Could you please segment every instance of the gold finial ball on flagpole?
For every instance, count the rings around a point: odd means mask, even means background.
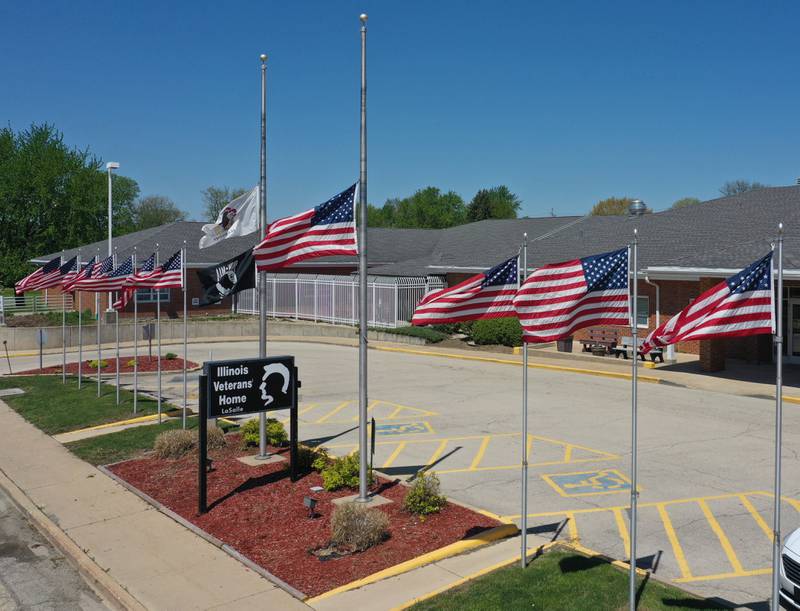
[[[267,55],[262,53],[260,56],[260,60],[263,62],[266,62],[267,60]]]
[[[360,19],[362,23],[366,23],[368,16],[366,13],[362,13],[361,15],[360,13],[359,19]]]

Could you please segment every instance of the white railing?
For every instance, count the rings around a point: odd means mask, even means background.
[[[58,294],[48,295],[47,292],[38,294],[27,294],[20,296],[6,296],[0,295],[0,324],[5,324],[6,317],[10,315],[21,314],[32,314],[53,311],[61,311],[62,307],[68,311],[72,310],[73,306],[73,299],[71,294]]]
[[[267,315],[271,317],[288,318],[352,325],[358,324],[359,317],[358,302],[358,279],[348,276],[318,275],[268,275],[266,288],[267,296]],[[368,281],[368,325],[372,327],[394,328],[407,325],[417,304],[427,291],[443,288],[445,283],[438,277],[370,277]],[[240,292],[236,297],[234,308],[238,313],[258,314],[256,291],[252,289]]]

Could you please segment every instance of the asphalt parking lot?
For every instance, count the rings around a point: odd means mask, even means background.
[[[747,606],[766,600],[769,591],[774,401],[728,394],[722,380],[719,393],[648,383],[640,383],[639,482],[640,486],[639,563],[653,569],[657,578],[678,583],[695,592]],[[521,369],[515,366],[391,352],[370,351],[370,415],[376,422],[375,467],[391,475],[410,479],[421,468],[437,472],[447,495],[476,507],[518,521],[520,516]],[[627,559],[630,456],[630,382],[559,371],[530,370],[529,424],[529,525],[535,532],[579,541],[584,545],[617,558]],[[320,441],[338,455],[357,448],[357,351],[351,347],[273,341],[268,352],[296,355],[301,378],[300,439]],[[800,526],[800,406],[786,403],[784,414],[784,470],[783,533]],[[251,356],[257,351],[255,342],[190,345],[190,359],[229,358]],[[164,375],[164,393],[179,397],[182,389],[180,374]],[[195,373],[190,376],[190,405],[197,401]],[[142,387],[155,388],[154,376],[142,376]]]

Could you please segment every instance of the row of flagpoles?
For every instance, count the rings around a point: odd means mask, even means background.
[[[115,355],[116,403],[120,404],[120,355],[119,312],[124,309],[140,288],[156,292],[157,380],[157,400],[159,423],[162,419],[161,364],[161,293],[163,289],[177,288],[182,289],[183,299],[183,395],[182,426],[186,428],[187,389],[186,372],[188,358],[187,349],[186,249],[185,245],[163,264],[159,265],[159,250],[157,245],[154,253],[137,269],[136,250],[121,265],[116,265],[116,253],[101,260],[98,254],[85,264],[80,261],[80,254],[65,262],[58,256],[17,283],[15,289],[18,295],[29,291],[59,288],[65,293],[77,293],[78,303],[78,388],[82,388],[83,372],[83,337],[82,330],[83,316],[81,298],[83,291],[96,294],[97,376],[97,397],[101,395],[102,359],[102,329],[103,317],[97,297],[100,293],[116,294],[116,298],[111,306],[115,313],[115,332],[116,346]],[[133,412],[137,413],[138,389],[138,299],[133,298],[134,306]],[[66,308],[62,305],[62,382],[66,384]]]

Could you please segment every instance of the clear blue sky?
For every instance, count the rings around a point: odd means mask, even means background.
[[[526,215],[584,213],[596,200],[613,195],[638,196],[660,210],[682,196],[713,197],[724,180],[746,178],[777,185],[793,183],[800,174],[800,80],[798,76],[800,5],[792,2],[539,2],[342,0],[233,2],[3,2],[0,47],[0,120],[18,130],[34,122],[53,122],[69,142],[122,164],[122,172],[138,180],[143,194],[164,194],[199,218],[201,189],[209,185],[250,186],[258,181],[260,52],[269,53],[268,114],[268,188],[271,219],[314,206],[358,179],[359,11],[369,12],[369,201],[377,204],[429,184],[457,191],[468,201],[478,188],[505,183],[522,198]]]

